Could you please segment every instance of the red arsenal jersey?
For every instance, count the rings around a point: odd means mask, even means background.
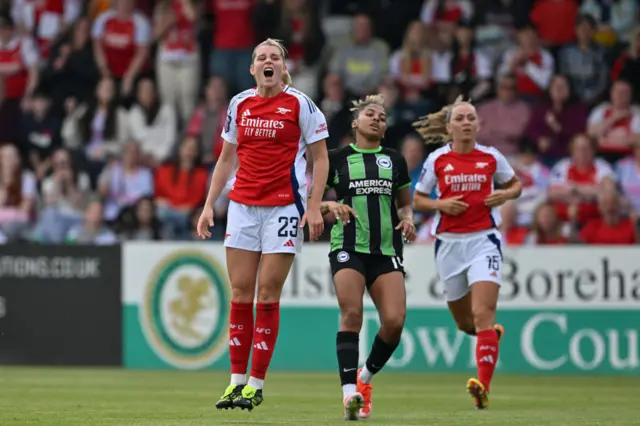
[[[450,143],[430,154],[424,164],[420,179],[416,186],[416,191],[429,195],[435,186],[438,199],[444,199],[462,195],[462,201],[470,205],[466,211],[457,216],[453,216],[438,211],[432,226],[433,236],[445,233],[461,234],[478,232],[495,228],[499,225],[501,221],[498,209],[487,207],[483,202],[494,189],[494,180],[501,184],[509,181],[515,176],[515,172],[501,153],[494,148],[476,144],[473,151],[463,154],[452,151]]]
[[[325,116],[308,96],[286,85],[280,94],[270,98],[260,97],[255,88],[244,91],[234,97],[229,106],[225,125],[222,136],[229,143],[237,144],[237,152],[239,165],[229,198],[241,204],[260,206],[281,206],[295,203],[303,207],[306,203],[307,192],[305,146],[327,138],[328,134]]]

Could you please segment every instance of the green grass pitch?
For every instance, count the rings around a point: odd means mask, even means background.
[[[107,426],[248,425],[342,425],[342,397],[337,374],[289,373],[274,372],[267,378],[264,403],[250,413],[237,410],[217,411],[213,405],[228,383],[228,375],[221,372],[186,372],[132,371],[116,369],[21,368],[1,366],[0,371],[0,425]],[[375,425],[489,425],[493,426],[512,425],[640,425],[640,413],[637,392],[638,378],[619,377],[497,376],[493,385],[490,411],[476,411],[464,389],[467,376],[456,374],[410,374],[388,373],[383,372],[374,379],[373,416],[364,423]]]

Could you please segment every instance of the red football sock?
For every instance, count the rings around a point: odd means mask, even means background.
[[[478,372],[478,379],[485,387],[488,392],[492,378],[498,359],[499,349],[497,331],[491,329],[481,331],[477,334],[476,353],[476,357]]]
[[[246,374],[247,370],[252,343],[254,318],[253,317],[253,303],[238,303],[232,302],[231,306],[230,321],[229,346],[231,369],[231,374]]]
[[[256,313],[256,323],[255,332],[253,338],[253,351],[251,372],[250,376],[257,379],[264,380],[268,368],[272,358],[277,338],[279,326],[279,303],[258,303]]]

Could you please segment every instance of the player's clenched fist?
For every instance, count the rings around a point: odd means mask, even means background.
[[[204,207],[197,224],[197,233],[200,238],[210,238],[211,236],[210,228],[214,227],[214,215],[212,206],[208,202]]]
[[[461,195],[453,197],[439,200],[438,201],[438,210],[444,213],[451,215],[456,216],[467,210],[468,204],[460,200],[464,197]]]

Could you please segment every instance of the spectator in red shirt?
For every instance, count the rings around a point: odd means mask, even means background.
[[[526,239],[526,244],[539,245],[551,245],[566,244],[567,240],[563,235],[562,228],[562,223],[558,218],[555,207],[552,203],[546,202],[539,205],[534,214],[534,220],[531,232]]]
[[[230,93],[238,93],[254,86],[255,82],[248,70],[252,62],[252,53],[255,42],[255,34],[252,21],[256,0],[211,0],[214,14],[214,50],[211,58],[210,69],[210,75],[221,75],[229,85]]]
[[[155,199],[158,209],[158,216],[175,238],[182,240],[190,238],[189,223],[191,212],[202,204],[206,195],[209,176],[208,170],[198,165],[198,159],[199,155],[198,142],[194,137],[186,137],[181,143],[177,160],[163,165],[158,168],[155,175]]]
[[[551,171],[549,194],[549,198],[555,203],[558,215],[561,220],[568,220],[570,206],[577,206],[579,223],[584,223],[588,220],[599,216],[597,201],[597,196],[601,191],[613,189],[615,185],[615,175],[610,165],[600,158],[595,158],[595,142],[585,134],[578,134],[571,140],[570,147],[571,157],[562,160],[555,165]]]
[[[578,240],[588,244],[615,245],[637,244],[637,231],[635,223],[638,222],[634,211],[627,217],[623,216],[622,200],[619,194],[615,191],[605,191],[599,197],[599,206],[601,217],[589,221],[580,231],[576,236]],[[574,225],[573,230],[577,229]]]
[[[579,7],[576,0],[537,0],[532,9],[530,15],[531,22],[535,25],[539,32],[541,39],[546,46],[551,48],[558,47],[572,42],[575,38],[573,27]]]
[[[148,19],[141,13],[135,10],[134,0],[113,0],[113,8],[103,13],[95,20],[92,30],[92,35],[94,42],[94,53],[96,62],[103,77],[113,77],[117,82],[122,84],[121,89],[123,96],[128,96],[132,91],[136,79],[147,63],[148,56],[151,39],[151,28]]]

